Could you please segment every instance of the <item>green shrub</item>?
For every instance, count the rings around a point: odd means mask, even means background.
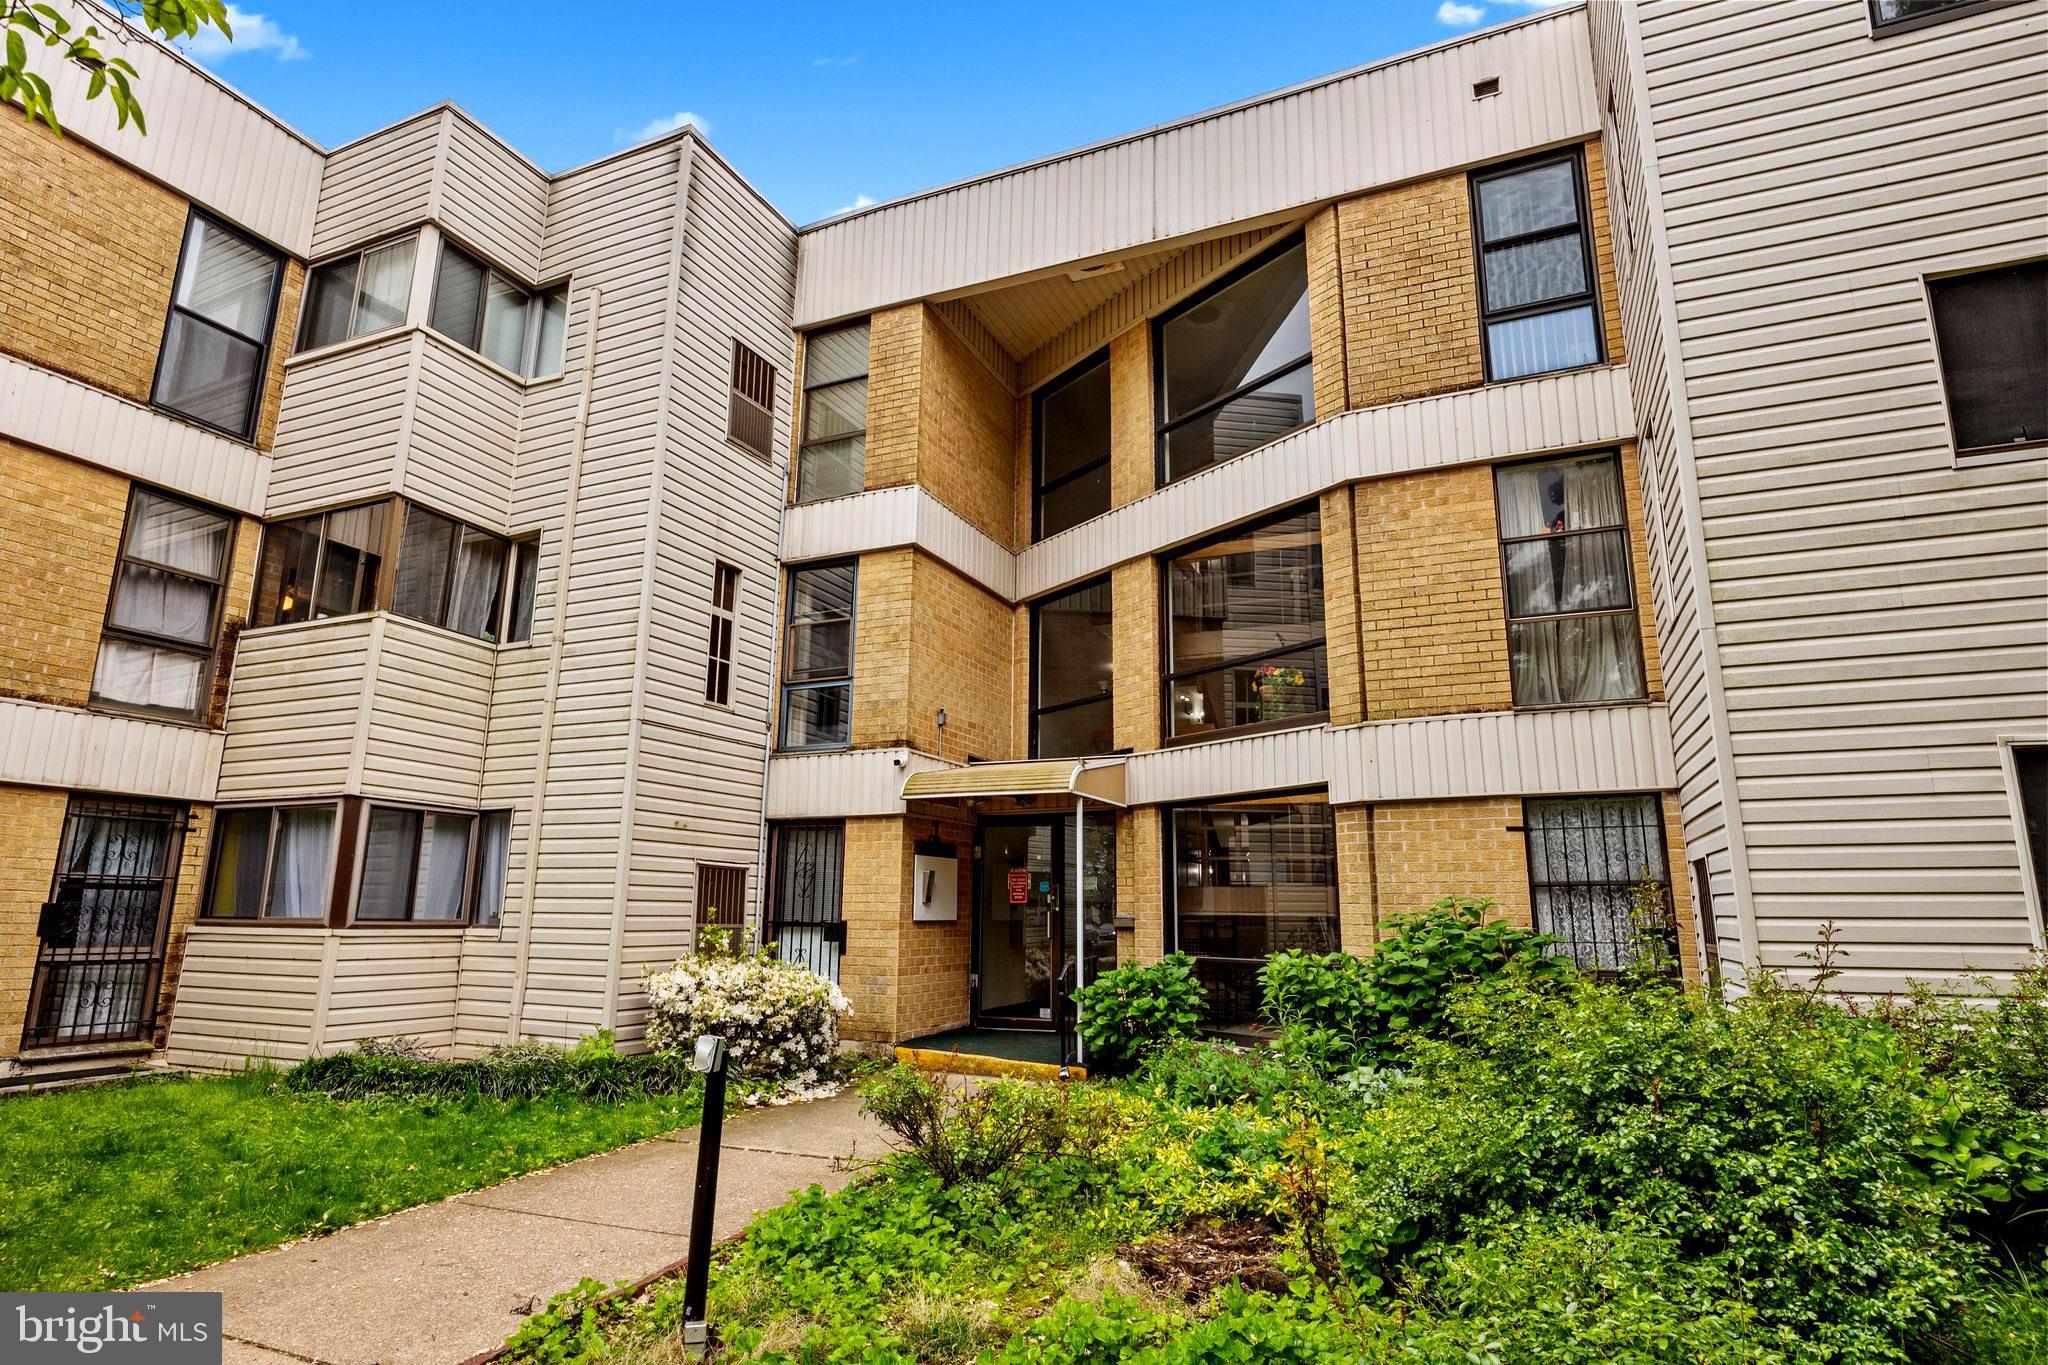
[[[1154,1050],[1174,1040],[1197,1036],[1203,1016],[1204,993],[1190,957],[1176,952],[1153,964],[1123,966],[1106,973],[1074,994],[1079,1013],[1078,1031],[1090,1066],[1114,1073],[1126,1072]]]
[[[413,1099],[528,1099],[555,1096],[611,1101],[688,1092],[698,1087],[702,1080],[688,1070],[688,1057],[663,1053],[624,1055],[617,1052],[608,1030],[580,1041],[570,1050],[532,1039],[504,1045],[462,1061],[437,1060],[403,1044],[367,1043],[354,1050],[306,1059],[283,1074],[279,1083],[287,1090],[321,1093],[342,1101],[378,1097]]]
[[[1202,1040],[1182,1039],[1167,1043],[1149,1054],[1135,1076],[1136,1083],[1177,1105],[1219,1108],[1244,1101],[1266,1101],[1302,1086],[1301,1072],[1268,1047],[1251,1049]]]
[[[900,1064],[874,1074],[861,1083],[862,1112],[877,1119],[906,1144],[906,1158],[930,1172],[945,1186],[983,1181],[1030,1158],[1060,1156],[1087,1139],[1087,1128],[1066,1087],[997,1081],[973,1086],[951,1085],[917,1068]]]

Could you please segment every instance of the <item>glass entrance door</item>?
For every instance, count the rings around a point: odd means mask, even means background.
[[[1056,1016],[1056,991],[1071,962],[1074,912],[1073,815],[994,819],[983,822],[977,841],[976,963],[978,1024],[996,1027],[1051,1028]],[[1115,966],[1115,845],[1113,816],[1097,807],[1086,819],[1084,860],[1087,978],[1091,979]]]

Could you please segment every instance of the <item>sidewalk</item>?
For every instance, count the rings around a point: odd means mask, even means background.
[[[293,1360],[335,1365],[449,1365],[501,1344],[525,1316],[585,1276],[607,1282],[640,1277],[685,1257],[698,1143],[692,1129],[388,1216],[323,1237],[253,1254],[158,1283],[168,1290],[218,1290],[224,1294],[225,1362],[264,1365]],[[836,1190],[855,1173],[834,1168],[839,1157],[878,1158],[888,1150],[879,1126],[858,1115],[858,1098],[849,1093],[824,1101],[746,1112],[726,1119],[714,1236],[725,1237],[811,1183]]]

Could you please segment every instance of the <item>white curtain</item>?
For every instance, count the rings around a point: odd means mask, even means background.
[[[413,273],[416,239],[408,239],[367,253],[363,258],[353,331],[355,336],[397,326],[404,321]]]
[[[509,842],[510,815],[506,812],[493,812],[484,814],[479,824],[476,887],[476,901],[473,918],[478,925],[495,925],[501,922],[506,885]]]
[[[420,842],[415,881],[415,902],[412,916],[417,920],[444,921],[459,919],[462,912],[465,876],[467,871],[471,820],[466,817],[427,813]]]
[[[318,918],[323,915],[334,813],[332,806],[286,808],[279,810],[272,878],[267,915],[278,918]]]
[[[1506,547],[1510,617],[1567,616],[1560,620],[1518,621],[1510,627],[1516,698],[1524,705],[1567,704],[1638,697],[1643,691],[1642,660],[1632,594],[1623,496],[1617,463],[1608,456],[1506,470],[1499,481],[1501,534],[1508,537],[1554,535],[1554,539],[1524,540]],[[1567,613],[1615,611],[1617,615],[1571,616]]]
[[[454,582],[447,623],[449,628],[474,637],[495,640],[498,634],[500,597],[502,589],[505,543],[492,537],[464,529],[457,553]]]
[[[200,703],[200,686],[206,661],[203,656],[107,637],[101,642],[93,686],[95,697],[125,705],[157,707],[186,712],[197,711]]]

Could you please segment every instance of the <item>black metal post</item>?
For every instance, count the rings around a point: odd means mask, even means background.
[[[712,1034],[699,1037],[691,1069],[706,1073],[685,1280],[683,1340],[687,1355],[700,1358],[708,1348],[706,1305],[727,1078],[725,1040]]]

